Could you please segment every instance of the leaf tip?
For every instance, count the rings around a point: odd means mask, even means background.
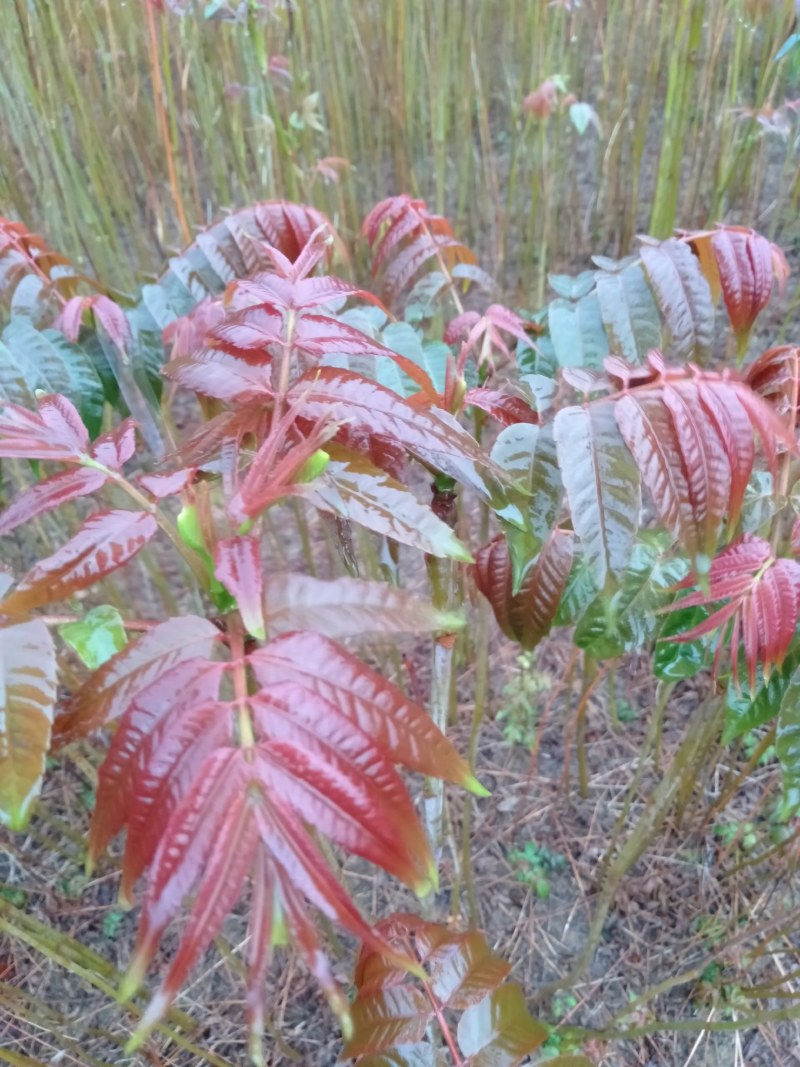
[[[474,775],[470,774],[464,781],[464,788],[475,796],[486,798],[492,796],[491,791],[481,784],[479,780]]]

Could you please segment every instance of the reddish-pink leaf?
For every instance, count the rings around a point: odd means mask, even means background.
[[[699,401],[698,390],[692,383],[681,383],[682,389],[666,385],[661,393],[664,404],[670,412],[680,450],[679,454],[689,491],[699,551],[710,556],[715,549],[720,528],[728,506],[731,493],[731,471],[727,451]]]
[[[147,513],[119,509],[97,513],[86,520],[81,530],[54,554],[37,564],[25,575],[12,594],[0,603],[0,610],[10,614],[28,611],[35,607],[63,599],[82,589],[87,588],[125,564],[154,536],[158,528],[155,518]]]
[[[203,300],[188,314],[172,321],[162,332],[162,338],[165,345],[171,345],[171,359],[176,360],[189,357],[202,346],[208,333],[225,318],[225,310],[220,299],[209,298]]]
[[[773,407],[778,415],[792,426],[797,424],[800,413],[800,346],[782,345],[770,349],[761,354],[748,368],[746,380],[750,387]]]
[[[199,349],[190,358],[173,360],[163,368],[164,375],[184,387],[202,395],[225,401],[234,401],[239,403],[258,398],[262,401],[273,394],[270,356],[262,356],[260,362],[247,361],[216,349]]]
[[[89,436],[76,409],[65,397],[55,394],[39,399],[36,413],[14,404],[0,405],[0,458],[22,458],[71,462],[79,461],[88,452]]]
[[[681,460],[681,448],[670,414],[657,395],[644,391],[640,397],[635,391],[623,396],[615,405],[615,415],[619,429],[640,470],[643,482],[649,490],[662,522],[682,544],[689,555],[694,556],[700,551],[700,536],[695,521],[690,490]]]
[[[339,416],[347,422],[347,445],[355,448],[359,432],[368,440],[374,436],[396,442],[427,464],[474,488],[485,497],[493,497],[494,483],[492,463],[474,439],[447,412],[440,410],[418,411],[391,390],[349,371],[323,366],[300,379],[292,388],[291,395],[298,400],[303,416],[316,420],[325,415]]]
[[[325,581],[304,574],[274,573],[267,578],[265,596],[266,624],[268,634],[272,636],[298,629],[316,630],[333,638],[371,633],[427,632],[460,628],[461,620],[450,613],[440,611],[404,590],[381,583],[344,578]]]
[[[129,898],[132,885],[150,860],[176,802],[184,795],[205,756],[231,734],[230,717],[217,703],[220,680],[225,669],[224,663],[194,657],[164,671],[156,680],[136,695],[121,718],[99,773],[97,796],[89,839],[89,857],[93,863],[125,825],[130,824],[123,875],[123,895]]]
[[[757,665],[761,664],[767,677],[773,667],[780,666],[794,637],[800,610],[800,564],[789,558],[773,558],[770,543],[749,535],[744,540],[723,550],[712,562],[709,574],[708,591],[698,591],[675,601],[668,611],[699,605],[714,605],[724,600],[728,601],[691,630],[669,639],[678,642],[687,642],[714,632],[731,624],[729,648],[734,679],[738,676],[739,641],[740,633],[751,688],[755,687]],[[718,648],[721,652],[724,636],[721,632]]]
[[[0,823],[20,831],[27,822],[33,802],[40,791],[50,739],[56,690],[56,655],[50,631],[42,620],[35,619],[15,625],[0,626]]]
[[[63,333],[66,338],[72,342],[77,341],[82,323],[83,312],[89,298],[81,296],[75,296],[66,301],[54,323],[54,328]]]
[[[773,277],[772,243],[754,231],[737,227],[720,227],[710,239],[717,265],[724,301],[734,329],[737,333],[745,333],[749,331],[758,315],[768,303],[771,296]]]
[[[172,1001],[199,957],[221,930],[223,922],[238,900],[243,890],[246,876],[255,854],[258,843],[258,830],[251,801],[246,790],[241,788],[230,799],[218,826],[202,870],[202,875],[179,945],[165,976],[140,1025],[145,1029],[161,1017],[166,1006]]]
[[[107,296],[101,294],[91,298],[92,308],[96,320],[106,333],[112,342],[120,351],[125,352],[129,350],[132,340],[131,328],[122,308]]]
[[[477,586],[492,606],[498,624],[505,634],[526,648],[533,648],[549,632],[563,593],[572,566],[573,550],[571,536],[557,529],[544,545],[526,574],[518,593],[513,595],[513,580],[512,567],[507,545],[503,536],[499,535],[477,553],[474,571]]]
[[[465,404],[477,407],[485,411],[503,426],[513,425],[519,423],[538,423],[539,419],[537,414],[523,398],[512,393],[508,393],[483,387],[468,389],[464,399]]]
[[[192,483],[197,472],[195,468],[191,467],[167,473],[144,474],[139,476],[138,483],[150,494],[156,499],[160,500],[179,493]]]
[[[119,470],[134,455],[136,439],[136,423],[130,418],[123,421],[119,426],[96,439],[91,447],[90,456],[99,463],[113,470]]]
[[[273,356],[280,349],[284,342],[283,316],[280,312],[265,308],[248,306],[242,310],[230,313],[207,334],[206,341],[208,346],[245,359],[250,363],[263,364],[265,356]]]
[[[122,714],[137,694],[175,665],[194,657],[208,658],[222,634],[209,620],[187,615],[167,620],[127,644],[121,651],[100,667],[72,697],[62,718],[56,720],[55,731],[61,744],[84,736]]]
[[[237,536],[217,543],[215,551],[215,576],[235,599],[245,627],[252,636],[262,640],[265,636],[263,609],[263,570],[259,542],[255,537]]]
[[[248,661],[259,684],[265,688],[285,682],[295,682],[325,698],[372,738],[393,761],[421,774],[442,778],[477,792],[483,792],[450,741],[434,726],[426,710],[406,697],[403,692],[352,654],[319,633],[295,632],[279,636],[264,647],[250,653]]]
[[[132,991],[138,987],[166,926],[179,911],[185,898],[201,876],[216,841],[225,840],[221,833],[227,814],[233,805],[240,803],[246,779],[246,766],[241,748],[221,748],[210,755],[199,770],[192,788],[175,810],[154,857],[143,908],[136,948],[125,983],[125,991]],[[170,999],[161,992],[150,1004],[146,1018],[141,1027],[145,1029],[159,1018],[168,1005]]]
[[[292,683],[283,683],[252,698],[251,705],[260,740],[258,748],[263,758],[259,765],[259,778],[270,795],[280,795],[299,817],[351,853],[368,860],[422,893],[429,888],[433,870],[425,836],[400,775],[374,741],[325,698]]]
[[[0,536],[6,535],[20,525],[71,500],[93,493],[104,485],[107,477],[104,473],[94,468],[78,467],[65,470],[33,485],[21,494],[16,499],[0,516]]]

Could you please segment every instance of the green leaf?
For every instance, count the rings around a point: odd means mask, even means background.
[[[101,605],[88,612],[83,619],[60,626],[58,631],[63,640],[78,654],[81,659],[91,670],[95,670],[110,659],[123,648],[127,640],[123,620],[116,608],[110,605]]]
[[[776,751],[781,768],[786,803],[794,807],[800,804],[800,673],[794,672],[781,701],[779,710],[776,740]]]
[[[16,317],[9,322],[2,334],[2,341],[11,351],[12,357],[26,366],[34,365],[36,383],[32,386],[64,395],[74,402],[92,438],[101,431],[104,399],[103,387],[90,358],[79,345],[71,343],[59,332],[51,329],[39,331],[24,317]]]
[[[624,356],[629,362],[641,363],[649,351],[660,346],[661,340],[660,320],[657,306],[641,265],[637,264],[630,266],[619,272],[602,271],[598,273],[596,289],[602,319],[612,351]]]
[[[577,301],[591,292],[595,284],[595,271],[589,270],[576,275],[556,274],[548,274],[548,283],[558,296],[571,301]]]
[[[576,545],[573,563],[558,609],[555,616],[553,625],[557,627],[574,625],[581,617],[586,609],[594,600],[598,592],[594,581],[592,569],[587,562],[580,546]]]
[[[626,652],[641,649],[656,635],[660,620],[656,613],[672,599],[674,585],[687,575],[688,565],[684,559],[664,559],[663,554],[669,544],[668,539],[657,535],[643,537],[635,546],[628,571],[616,593],[610,599],[601,592],[588,607],[576,628],[574,636],[574,643],[598,659],[616,658]]]
[[[601,369],[604,359],[609,353],[609,346],[601,315],[597,294],[593,291],[574,303],[561,299],[554,300],[548,307],[548,326],[558,365],[562,367],[586,366]]]
[[[653,672],[658,679],[665,681],[674,681],[695,676],[706,664],[708,643],[702,639],[685,643],[679,643],[668,639],[691,629],[708,616],[708,609],[702,606],[673,611],[665,616],[659,631],[653,664]]]
[[[796,671],[800,665],[800,648],[794,647],[788,654],[780,670],[772,670],[769,681],[765,683],[762,669],[758,667],[756,688],[752,691],[745,685],[738,689],[732,679],[729,683],[726,702],[726,715],[722,741],[726,744],[771,721],[776,715]]]
[[[583,544],[586,560],[593,567],[596,586],[603,589],[609,576],[618,578],[626,573],[637,531],[641,500],[638,468],[619,431],[611,401],[561,409],[555,417],[554,431],[559,463],[570,506],[574,527]]]
[[[535,539],[531,544],[531,554],[535,553],[549,535],[556,523],[563,496],[563,488],[552,425],[517,424],[505,428],[498,436],[491,452],[491,459],[509,475],[530,499],[527,511],[527,527]]]

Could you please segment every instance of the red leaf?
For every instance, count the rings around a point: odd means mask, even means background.
[[[263,571],[259,542],[255,537],[238,536],[217,542],[215,553],[215,576],[235,599],[247,631],[256,638],[263,640],[265,636],[263,609]]]
[[[691,641],[731,624],[729,650],[734,679],[738,677],[739,637],[741,633],[750,686],[755,689],[757,664],[761,664],[767,677],[773,667],[780,666],[795,635],[800,607],[800,564],[788,558],[773,559],[770,543],[749,535],[741,542],[724,549],[712,562],[709,574],[708,591],[698,591],[675,601],[668,610],[677,610],[697,605],[713,605],[725,600],[729,601],[690,630],[669,639],[678,642]],[[723,638],[721,634],[719,648],[721,652]]]
[[[275,274],[263,273],[250,279],[234,282],[228,296],[229,305],[236,310],[265,308],[297,311],[340,303],[347,298],[354,297],[382,307],[380,300],[371,293],[341,279],[332,276],[291,278]]]
[[[194,657],[209,657],[217,640],[221,638],[220,632],[211,622],[195,616],[188,615],[167,620],[128,644],[95,672],[74,695],[67,706],[67,713],[55,723],[56,734],[61,744],[85,736],[123,713],[138,693],[176,664]]]
[[[165,345],[171,345],[171,359],[174,361],[191,357],[203,344],[206,337],[212,329],[225,319],[225,311],[221,300],[209,297],[201,301],[186,315],[172,321],[162,332],[162,338]]]
[[[207,333],[206,342],[210,347],[244,358],[251,363],[264,364],[266,355],[271,357],[275,354],[273,347],[279,351],[284,342],[283,315],[279,312],[261,307],[246,307],[245,309],[230,313]],[[254,353],[261,353],[263,357],[256,359]]]
[[[78,467],[65,470],[33,485],[21,494],[0,516],[0,536],[6,535],[20,525],[71,500],[93,493],[105,484],[107,476],[95,468]]]
[[[373,250],[372,271],[374,275],[382,274],[384,278],[384,292],[398,298],[413,281],[429,260],[442,260],[449,270],[457,263],[475,263],[475,256],[468,248],[456,239],[448,221],[441,216],[431,214],[425,202],[404,194],[386,199],[375,206],[365,219],[362,230]]]
[[[0,627],[0,823],[20,831],[28,820],[32,803],[39,794],[50,742],[53,707],[56,696],[56,655],[51,635],[43,621],[36,619],[20,624]]]
[[[119,426],[96,439],[92,445],[90,452],[93,459],[112,470],[119,470],[134,455],[136,439],[136,423],[130,418],[123,421]]]
[[[216,349],[199,349],[190,358],[173,360],[163,368],[163,374],[184,387],[202,395],[225,401],[234,401],[239,403],[258,398],[262,401],[273,394],[270,357],[262,356],[260,362],[246,361]]]
[[[69,341],[74,342],[78,339],[82,323],[83,312],[89,298],[81,296],[75,296],[66,301],[54,323],[54,328],[62,332]]]
[[[198,958],[218,934],[226,917],[239,899],[258,844],[258,831],[251,802],[246,790],[240,788],[229,800],[219,821],[202,869],[202,877],[181,937],[180,944],[159,989],[142,1019],[141,1026],[145,1028],[162,1016],[164,1007],[172,1001]]]
[[[242,749],[221,747],[206,759],[190,790],[174,811],[154,857],[142,913],[136,947],[124,988],[125,992],[138,986],[165,928],[182,906],[184,900],[202,874],[215,843],[227,841],[222,832],[227,813],[242,800],[246,778]],[[146,1029],[161,1017],[170,999],[161,991],[151,1003],[139,1029]]]
[[[131,346],[132,338],[131,328],[122,308],[107,296],[101,294],[91,298],[92,309],[95,319],[105,331],[112,342],[120,351],[127,352]]]
[[[82,589],[87,588],[125,564],[154,536],[158,528],[155,518],[151,514],[126,510],[111,510],[97,513],[86,520],[81,530],[54,554],[36,565],[26,574],[13,593],[0,603],[0,609],[10,614],[23,612],[42,605],[63,599]]]
[[[314,420],[329,414],[347,421],[346,441],[349,447],[355,447],[359,432],[370,438],[374,436],[396,442],[427,464],[474,488],[483,496],[492,498],[495,490],[493,465],[475,440],[447,412],[440,410],[418,411],[394,392],[351,372],[328,367],[320,367],[295,383],[290,394],[300,402],[302,415]],[[488,478],[480,469],[487,470]]]
[[[720,227],[711,238],[711,244],[716,260],[725,304],[734,329],[738,333],[744,333],[749,331],[758,315],[768,303],[771,295],[773,278],[772,244],[768,240],[752,230],[735,227]]]
[[[151,495],[158,500],[180,493],[193,482],[197,471],[191,467],[167,473],[144,474],[139,476],[138,483]]]
[[[680,442],[669,414],[658,396],[646,393],[640,396],[632,392],[620,398],[615,408],[616,420],[625,443],[637,461],[644,483],[649,490],[662,522],[682,544],[688,554],[694,556],[700,551],[700,536],[694,520],[691,495],[684,468],[681,462]]]
[[[269,576],[266,583],[265,599],[267,632],[272,636],[298,629],[315,630],[333,638],[370,633],[428,632],[438,630],[452,631],[461,625],[459,618],[441,611],[401,589],[388,586],[384,583],[342,578],[326,581],[302,574],[275,574]]]
[[[537,414],[522,397],[516,395],[482,387],[467,390],[464,403],[480,408],[489,414],[503,426],[513,425],[519,423],[538,423],[539,419]]]
[[[123,868],[122,896],[129,900],[134,882],[149,863],[177,802],[185,794],[205,756],[231,734],[230,714],[217,704],[220,681],[226,665],[194,657],[166,670],[134,697],[119,722],[99,774],[97,797],[89,839],[89,858],[93,864],[124,826],[129,825]]]
[[[393,761],[421,774],[442,778],[480,793],[484,792],[473,777],[468,766],[452,745],[433,724],[426,710],[408,699],[403,692],[352,654],[319,633],[295,632],[282,635],[249,655],[248,661],[259,684],[265,688],[285,682],[295,682],[333,704],[355,724],[372,738]]]
[[[773,407],[778,415],[792,426],[796,426],[800,412],[800,346],[782,345],[770,349],[761,354],[748,368],[746,380],[750,387]]]
[[[526,648],[533,648],[549,631],[559,605],[572,566],[573,550],[571,538],[562,531],[556,530],[545,544],[525,575],[519,592],[514,596],[512,567],[506,540],[501,534],[496,537],[477,553],[474,570],[476,585],[492,606],[498,624],[503,632]]]
[[[88,450],[89,440],[88,433],[75,408],[65,397],[58,395],[48,395],[38,400],[38,413],[33,412],[14,404],[0,405],[0,457],[11,458],[21,458],[75,462],[80,460]]]
[[[326,699],[293,683],[283,683],[250,699],[255,725],[260,736],[258,777],[270,795],[280,796],[300,818],[340,846],[391,873],[423,896],[435,877],[425,835],[400,776],[375,742]]]

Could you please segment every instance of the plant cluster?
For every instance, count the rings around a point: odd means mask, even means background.
[[[128,308],[14,222],[0,226],[0,264],[14,311],[0,348],[0,457],[29,463],[33,478],[0,516],[2,536],[60,507],[73,534],[24,573],[0,572],[0,819],[18,831],[31,817],[49,750],[105,730],[110,742],[100,770],[89,841],[90,868],[125,829],[120,900],[132,904],[140,877],[147,876],[136,950],[121,994],[135,994],[171,922],[182,919],[180,942],[128,1047],[145,1042],[234,908],[245,899],[247,1004],[253,1059],[262,1059],[265,975],[275,947],[292,942],[343,1024],[346,1054],[361,1064],[517,1065],[548,1038],[481,935],[404,914],[369,925],[338,874],[339,855],[350,854],[383,869],[423,898],[436,889],[446,821],[443,780],[485,797],[472,765],[445,736],[463,637],[463,607],[473,588],[489,602],[503,634],[530,650],[556,625],[570,625],[589,666],[648,649],[664,691],[708,665],[728,685],[726,733],[735,738],[777,716],[776,747],[790,801],[800,797],[799,524],[794,522],[800,350],[788,344],[766,351],[743,369],[713,369],[721,297],[741,363],[756,319],[789,271],[781,251],[755,231],[732,227],[641,240],[636,254],[618,262],[598,257],[591,272],[551,279],[557,299],[527,318],[476,293],[491,282],[447,222],[419,199],[398,195],[376,205],[362,227],[372,257],[370,289],[329,272],[346,249],[328,220],[313,208],[273,201],[235,213],[206,231]],[[329,517],[346,575],[329,579],[279,568],[265,550],[270,514],[288,501]],[[148,554],[198,606],[158,618],[127,618],[101,602],[104,579]],[[430,706],[345,643],[351,637],[401,633],[432,634]],[[333,975],[314,914],[352,934],[361,945],[352,1006]],[[423,554],[430,582],[430,601],[403,588],[400,545]],[[359,529],[380,540],[388,582],[363,578]],[[169,411],[176,390],[195,396],[200,425],[178,434]],[[422,822],[398,766],[424,776]],[[65,658],[76,652],[85,665],[77,686],[59,687]],[[559,858],[539,851],[530,862],[537,887]],[[419,501],[420,475],[432,487],[430,504]],[[137,423],[157,467],[137,447]],[[621,856],[611,881],[632,861],[633,848]],[[86,518],[81,500],[102,501]],[[66,600],[70,614],[46,613]],[[664,790],[662,818],[675,797]]]

